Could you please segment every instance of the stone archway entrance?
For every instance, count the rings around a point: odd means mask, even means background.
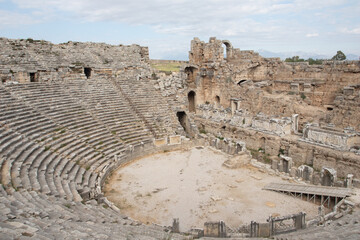
[[[185,112],[184,111],[180,111],[178,112],[177,113],[177,117],[180,124],[183,128],[185,132],[188,137],[192,137],[193,135],[190,124],[189,120]]]
[[[232,46],[230,42],[226,40],[224,40],[222,41],[225,46],[224,53],[224,59],[226,59],[227,60],[232,58]]]
[[[190,112],[195,112],[195,99],[196,93],[194,91],[190,91],[188,94],[189,111]]]
[[[334,186],[334,184],[336,180],[336,172],[335,170],[331,168],[323,167],[321,171],[321,185],[326,186]]]

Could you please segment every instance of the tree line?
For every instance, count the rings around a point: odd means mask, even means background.
[[[305,59],[301,58],[298,56],[293,56],[293,57],[285,59],[285,62],[307,62],[310,64],[308,65],[318,64],[322,64],[324,60],[325,61],[328,59],[315,59],[311,58]],[[346,56],[343,52],[339,50],[331,59],[332,60],[339,61],[346,60]]]

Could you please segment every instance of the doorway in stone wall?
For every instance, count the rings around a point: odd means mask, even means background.
[[[266,142],[266,141],[265,137],[261,137],[260,140],[260,146],[259,151],[261,152],[265,152]]]
[[[196,68],[194,67],[185,67],[184,71],[187,75],[187,79],[188,83],[193,83],[195,82],[196,74]]]
[[[189,111],[190,112],[195,112],[195,99],[196,93],[194,91],[190,91],[188,94]]]
[[[320,183],[324,186],[332,186],[333,184],[333,179],[334,179],[333,175],[328,169],[324,168],[322,170],[322,178],[321,182],[323,183]]]
[[[215,105],[216,107],[220,107],[220,97],[217,95],[215,98]]]
[[[180,124],[181,125],[188,136],[191,136],[190,124],[186,114],[184,111],[181,111],[177,112],[177,117]]]
[[[90,68],[84,68],[84,73],[87,79],[89,79],[91,77],[92,69]]]
[[[38,79],[35,72],[31,72],[30,74],[29,72],[30,82],[38,82]]]

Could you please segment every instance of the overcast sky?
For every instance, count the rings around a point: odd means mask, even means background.
[[[151,59],[180,59],[187,60],[190,47],[190,42],[195,36],[207,42],[211,36],[215,36],[219,39],[226,39],[231,41],[234,47],[249,50],[265,49],[274,52],[289,52],[300,51],[311,52],[333,56],[339,50],[348,53],[360,55],[360,0],[198,0],[69,0],[0,0],[0,36],[10,38],[29,38],[46,40],[56,43],[71,41],[81,41],[104,42],[112,44],[130,44],[134,43],[149,47]]]

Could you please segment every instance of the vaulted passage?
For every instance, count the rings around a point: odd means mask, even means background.
[[[188,94],[189,110],[191,112],[195,112],[195,99],[196,93],[194,91],[190,91]]]
[[[177,112],[178,121],[179,121],[181,125],[184,129],[187,134],[189,131],[189,129],[187,117],[186,113],[183,111],[179,111],[181,112]]]
[[[92,70],[91,68],[84,68],[84,73],[88,79],[89,77],[90,79]]]

